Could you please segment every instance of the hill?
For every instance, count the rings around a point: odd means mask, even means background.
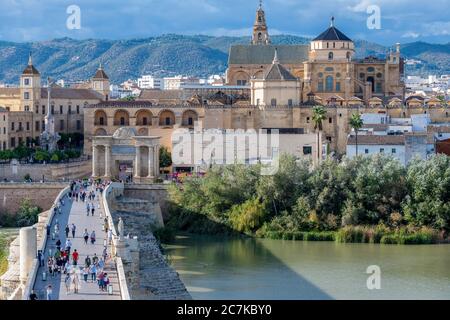
[[[120,40],[97,40],[93,39],[79,40],[63,38],[39,42],[17,43],[0,41],[0,82],[15,84],[27,61],[29,52],[33,52],[33,62],[44,76],[48,76],[59,79],[74,80],[83,80],[91,77],[100,63],[103,64],[113,83],[118,83],[131,78],[136,78],[143,74],[153,74],[157,76],[168,76],[181,74],[197,76],[205,76],[224,72],[227,68],[228,50],[231,45],[249,43],[250,37],[217,37],[197,35],[191,36],[169,34],[160,36],[140,39]],[[441,73],[450,72],[450,43],[445,45],[416,42],[402,45],[402,53],[408,58],[413,58],[424,62],[418,67],[408,69],[409,74],[428,73],[426,72]],[[356,57],[363,57],[368,55],[383,56],[389,48],[363,40],[356,40]],[[272,36],[273,44],[308,44],[311,39],[288,35]]]

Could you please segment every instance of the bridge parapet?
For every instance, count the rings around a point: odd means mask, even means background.
[[[54,216],[55,208],[59,206],[60,200],[66,197],[70,189],[67,185],[58,195],[54,201],[49,211],[45,211],[40,214],[38,218],[38,223],[30,227],[22,228],[17,238],[11,243],[10,250],[10,256],[7,258],[9,263],[7,272],[0,278],[1,284],[1,291],[3,299],[12,300],[27,300],[34,285],[39,267],[39,263],[37,257],[38,250],[44,250],[47,242],[47,237],[46,226],[52,223]]]
[[[101,204],[108,220],[108,224],[112,231],[113,235],[112,243],[110,247],[111,251],[111,255],[115,260],[121,295],[122,300],[131,300],[126,277],[123,258],[128,255],[127,252],[127,246],[132,245],[131,242],[137,242],[137,239],[124,239],[123,235],[119,235],[111,213],[109,203],[119,196],[123,196],[124,186],[122,183],[111,183],[103,192]]]

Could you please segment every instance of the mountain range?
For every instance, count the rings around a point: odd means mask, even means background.
[[[225,72],[227,65],[229,47],[234,44],[246,44],[250,42],[250,37],[218,37],[198,35],[191,36],[183,35],[167,34],[162,36],[138,39],[122,40],[97,40],[93,39],[79,40],[68,38],[61,38],[48,41],[19,43],[0,41],[0,82],[11,84],[17,84],[20,75],[28,60],[29,51],[33,56],[33,63],[44,77],[49,76],[56,79],[63,79],[71,81],[90,79],[101,62],[112,82],[119,83],[128,79],[135,79],[144,74],[151,74],[157,76],[189,75],[202,77]],[[407,58],[423,62],[415,65],[407,65],[407,75],[418,75],[450,73],[450,43],[444,44],[433,44],[422,42],[414,42],[401,45],[402,55]],[[356,40],[356,57],[361,58],[369,55],[383,57],[391,48],[363,40]],[[272,43],[277,44],[308,44],[311,39],[289,35],[272,36]]]

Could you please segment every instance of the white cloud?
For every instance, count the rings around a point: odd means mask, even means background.
[[[416,38],[420,37],[420,34],[418,33],[409,31],[409,32],[404,33],[402,36],[404,38]]]

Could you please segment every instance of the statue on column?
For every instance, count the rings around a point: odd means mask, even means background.
[[[119,241],[122,241],[123,239],[124,228],[124,224],[122,219],[120,216],[118,224]]]
[[[55,120],[51,111],[51,88],[53,84],[48,77],[48,83],[47,94],[48,98],[47,109],[47,114],[45,118],[45,129],[40,136],[40,144],[43,149],[49,152],[52,152],[56,150],[58,141],[62,138],[60,136],[55,130]]]

